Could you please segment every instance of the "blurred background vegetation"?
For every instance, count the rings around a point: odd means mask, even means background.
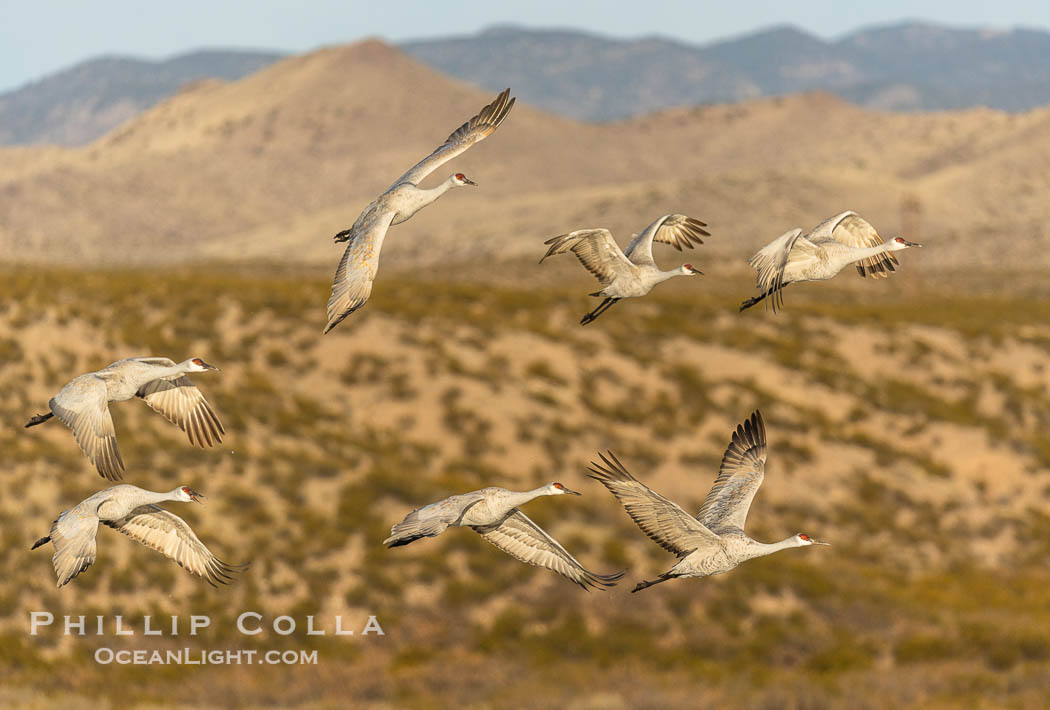
[[[532,262],[502,264],[498,284],[465,269],[426,273],[383,273],[367,306],[326,337],[320,337],[330,275],[316,270],[206,268],[159,271],[11,270],[0,277],[0,385],[6,470],[0,486],[0,684],[0,705],[108,707],[117,686],[121,705],[363,707],[662,707],[849,708],[1043,707],[1050,691],[1050,412],[1046,348],[1050,340],[1050,300],[1004,277],[968,292],[921,288],[906,273],[875,283],[845,276],[832,283],[788,288],[784,313],[735,312],[748,281],[710,278],[659,288],[647,299],[621,302],[587,329],[576,323],[594,305],[575,263],[538,284],[514,274],[534,273]],[[219,449],[191,449],[181,432],[133,401],[112,409],[130,483],[159,491],[186,484],[208,495],[206,506],[171,506],[223,560],[254,563],[237,584],[216,590],[108,529],[100,530],[98,562],[65,588],[55,590],[49,550],[28,551],[60,511],[105,486],[61,425],[21,428],[70,377],[133,354],[204,358],[223,369],[195,378],[230,432]],[[697,509],[712,482],[732,428],[758,406],[770,429],[767,477],[748,522],[752,535],[770,541],[801,531],[834,543],[753,561],[724,576],[675,582],[632,596],[633,583],[668,569],[674,559],[642,536],[610,494],[584,474],[598,450],[613,449],[635,475],[689,510]],[[556,479],[582,492],[583,498],[536,500],[526,511],[594,571],[631,570],[619,587],[588,594],[551,572],[519,564],[464,529],[391,551],[380,545],[390,526],[415,506],[488,484],[526,489]],[[101,674],[91,655],[98,648],[318,649],[318,666],[107,667]],[[75,615],[120,614],[139,631],[143,616],[211,614],[213,624],[198,637],[27,636],[32,610]],[[246,610],[297,617],[300,629],[292,636],[236,634],[233,620]],[[375,614],[387,635],[333,638],[334,616],[358,630]],[[314,614],[328,636],[306,636],[305,616]]]

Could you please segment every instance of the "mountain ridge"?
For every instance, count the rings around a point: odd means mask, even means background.
[[[898,111],[954,110],[981,105],[1017,112],[1050,103],[1050,32],[1025,28],[1001,30],[944,26],[910,21],[865,27],[830,41],[792,25],[780,25],[699,45],[658,35],[621,39],[569,28],[541,29],[506,24],[489,27],[475,34],[402,42],[398,46],[409,55],[446,74],[495,92],[511,84],[527,103],[563,117],[589,121],[620,120],[672,107],[731,102],[815,90],[831,91],[846,100],[868,108]],[[0,95],[0,144],[84,145],[179,91],[184,84],[210,77],[232,82],[288,56],[277,51],[197,50],[159,61],[110,56],[91,59]]]
[[[703,259],[715,269],[740,268],[747,254],[792,226],[808,227],[843,209],[857,209],[883,232],[951,242],[958,248],[928,251],[913,259],[941,269],[1033,267],[1049,254],[1050,237],[1041,196],[1050,190],[1050,107],[1015,115],[987,109],[927,114],[899,114],[863,109],[825,92],[680,109],[599,125],[564,119],[530,105],[511,85],[519,102],[497,134],[444,168],[469,175],[481,187],[455,193],[394,231],[383,251],[385,269],[532,259],[544,238],[576,228],[604,226],[625,237],[661,213],[684,212],[708,221],[717,236],[703,247]],[[339,258],[330,236],[347,227],[366,204],[495,95],[449,78],[377,39],[289,58],[235,82],[202,82],[166,100],[106,136],[82,148],[0,148],[0,243],[11,262],[124,266],[246,260],[329,266]],[[427,185],[446,176],[444,169],[429,178]]]

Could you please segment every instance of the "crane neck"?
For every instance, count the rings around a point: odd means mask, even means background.
[[[185,374],[190,371],[191,360],[187,360],[166,368],[164,368],[166,376],[172,376]]]
[[[514,507],[522,505],[538,497],[547,495],[551,495],[550,487],[545,485],[529,491],[519,492],[513,492],[509,497],[510,504]]]
[[[457,186],[454,176],[450,177],[435,187],[428,189],[417,188],[423,199],[422,206],[428,205],[436,200],[451,189]]]
[[[151,380],[169,378],[185,374],[189,371],[189,367],[190,361],[188,360],[169,366],[163,366],[155,365],[148,369],[148,376]]]
[[[171,501],[180,501],[179,494],[182,488],[180,487],[167,492],[159,493],[155,493],[152,495],[157,496],[157,500],[152,502]]]
[[[888,242],[871,247],[861,248],[854,249],[851,255],[850,262],[856,261],[881,254],[890,250],[891,244]]]
[[[752,540],[750,547],[752,553],[752,558],[766,556],[785,549],[800,547],[801,545],[795,535],[783,540],[772,543],[764,543]]]
[[[167,501],[179,500],[177,497],[179,487],[170,491],[163,492],[159,492],[142,489],[138,489],[138,495],[131,497],[135,506],[161,503]]]
[[[655,283],[661,283],[677,276],[685,275],[685,272],[680,268],[667,271],[657,269],[657,275],[655,279]]]

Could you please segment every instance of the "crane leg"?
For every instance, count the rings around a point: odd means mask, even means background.
[[[598,307],[591,312],[585,315],[581,320],[581,325],[585,325],[593,321],[612,305],[621,299],[615,298],[607,297]]]
[[[739,311],[741,312],[755,305],[763,300],[769,294],[765,294],[765,293],[756,297],[752,297],[743,302],[740,307]]]
[[[632,591],[634,593],[647,588],[676,578],[675,576],[662,576],[652,581],[643,581],[638,583]]]
[[[34,415],[24,427],[27,428],[40,424],[46,421],[55,415],[51,412],[44,415]]]
[[[777,309],[777,302],[780,301],[782,305],[782,296],[780,296],[777,288],[773,288],[758,296],[750,298],[742,303],[739,310],[741,312],[759,303],[768,297],[776,293],[777,295],[773,300],[773,309],[775,313]],[[783,284],[779,289],[782,293],[782,289],[789,284]]]

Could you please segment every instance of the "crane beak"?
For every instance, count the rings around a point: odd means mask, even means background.
[[[206,363],[204,363],[204,367],[208,370],[212,370],[219,371],[221,369],[216,366]]]
[[[904,240],[905,245],[909,247],[920,247],[920,248],[924,245],[917,243],[911,242],[907,240]]]
[[[201,499],[206,497],[198,492],[191,490],[190,492],[190,496],[193,501],[199,504],[203,504]]]
[[[468,185],[475,186],[477,186],[477,183],[473,181],[468,178],[464,177],[463,182]]]
[[[699,275],[703,275],[703,272],[696,268],[690,268],[690,271],[694,274]]]
[[[831,543],[826,542],[817,540],[810,538],[810,543],[816,545],[831,546]]]
[[[570,494],[579,496],[583,495],[580,493],[569,489],[563,485],[562,487],[562,491],[567,494]]]

